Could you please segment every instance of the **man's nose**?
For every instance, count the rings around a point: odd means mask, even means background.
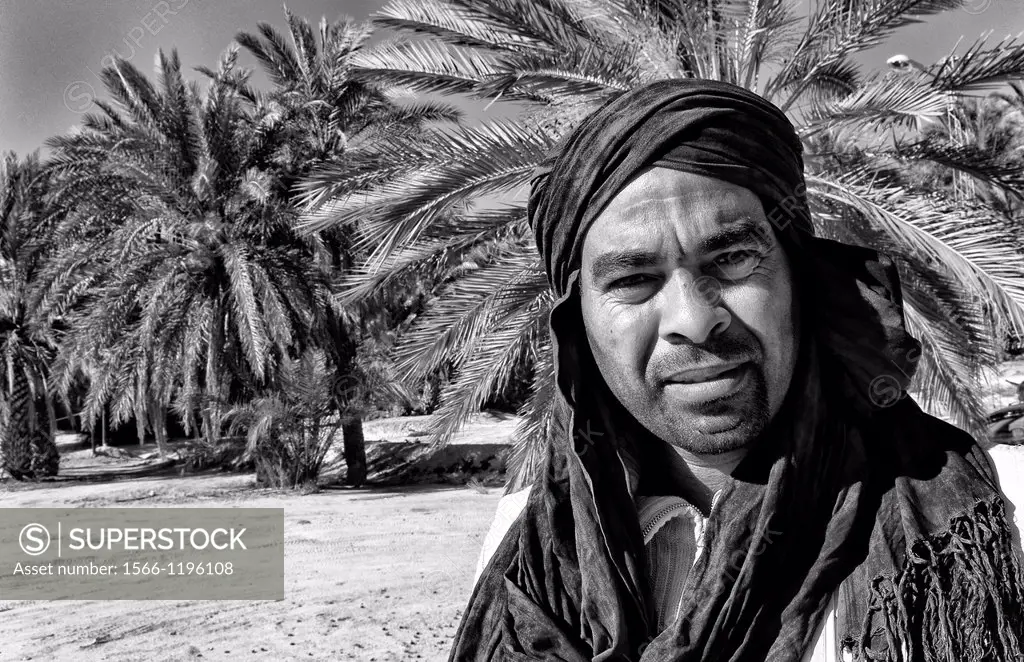
[[[722,299],[722,284],[715,278],[704,275],[695,276],[687,271],[679,270],[672,275],[663,290],[662,307],[659,328],[660,337],[672,343],[690,342],[696,344],[703,343],[713,334],[726,330],[731,322],[731,314],[726,308]]]

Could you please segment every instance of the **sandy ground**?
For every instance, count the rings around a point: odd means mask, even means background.
[[[1016,402],[1016,385],[1024,381],[1024,360],[1007,361],[1000,365],[998,370],[986,376],[982,400],[988,410],[1004,407]]]
[[[470,593],[477,555],[501,493],[498,488],[430,485],[326,491],[304,494],[255,489],[252,476],[214,474],[205,476],[136,479],[105,483],[65,483],[36,486],[0,485],[3,507],[280,507],[285,509],[285,600],[273,602],[213,601],[0,601],[0,660],[90,661],[114,660],[355,660],[363,662],[447,659],[448,648]],[[493,444],[506,442],[516,423],[512,417],[476,417],[454,444]],[[421,439],[426,417],[375,421],[366,426],[367,441],[409,442]],[[1013,387],[1004,379],[1024,380],[1024,362],[1016,362],[993,380],[990,403],[994,408],[1013,400]]]
[[[102,484],[72,484],[5,494],[4,507],[144,507],[203,506],[278,507],[285,508],[285,600],[273,602],[217,601],[0,601],[0,660],[275,660],[348,660],[371,661],[444,660],[470,590],[477,554],[500,494],[498,489],[432,487],[327,491],[304,495],[253,490],[251,477],[221,476],[141,480]]]
[[[470,592],[478,553],[500,495],[500,488],[424,485],[394,488],[330,489],[309,495],[254,488],[254,477],[215,473],[207,476],[149,478],[103,483],[68,482],[40,486],[0,484],[2,507],[280,507],[285,509],[285,601],[0,601],[0,661],[185,660],[342,660],[375,661],[444,660]],[[517,421],[513,417],[480,415],[452,441],[457,445],[497,444],[507,441]],[[421,441],[426,416],[368,422],[365,430],[367,441]],[[100,469],[118,463],[109,457],[88,459],[88,464]]]

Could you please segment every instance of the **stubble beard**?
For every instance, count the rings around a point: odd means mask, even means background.
[[[766,380],[759,366],[751,377],[751,386],[739,394],[694,405],[679,406],[672,402],[662,389],[654,400],[639,407],[624,403],[640,424],[657,437],[677,448],[695,455],[714,456],[738,450],[750,446],[767,427],[770,419]]]

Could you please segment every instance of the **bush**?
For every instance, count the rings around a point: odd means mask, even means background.
[[[293,488],[315,483],[340,427],[340,423],[334,398],[335,380],[328,370],[324,354],[321,350],[309,349],[297,360],[284,360],[279,389],[264,394],[245,405],[232,409],[227,416],[230,423],[229,436],[242,430],[246,432],[246,447],[241,462],[250,462],[255,470],[258,485]]]
[[[321,420],[293,420],[291,425],[278,425],[274,432],[258,440],[251,453],[258,485],[295,488],[315,485],[320,473],[326,455],[333,443],[334,438],[339,428],[338,424],[326,424]]]
[[[244,472],[254,470],[252,459],[247,457],[245,437],[226,437],[218,440],[217,445],[210,445],[205,438],[190,440],[181,452],[184,471],[193,472],[214,469]]]

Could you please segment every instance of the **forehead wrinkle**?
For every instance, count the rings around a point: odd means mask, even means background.
[[[733,215],[742,215],[749,216],[743,197],[739,192],[724,190],[715,192],[714,197],[693,195],[699,191],[690,191],[691,195],[681,195],[677,192],[664,192],[659,195],[645,195],[620,207],[616,208],[614,199],[609,211],[620,214],[629,214],[636,211],[641,211],[646,207],[656,207],[655,212],[667,208],[680,208],[687,204],[697,208],[712,209],[716,220]],[[714,205],[708,204],[714,201]]]
[[[682,197],[674,193],[665,193],[660,196],[646,196],[634,201],[624,208],[622,211],[627,212],[639,207],[655,203],[660,203],[674,201],[680,201]]]
[[[715,227],[709,229],[698,237],[693,237],[698,243],[702,243],[712,236],[717,234],[726,229],[740,224],[750,226],[751,234],[757,234],[762,227],[767,225],[765,221],[755,214],[744,208],[715,206],[710,211]],[[654,238],[639,225],[644,221],[652,218],[648,215],[630,218],[632,222],[620,225],[613,233],[619,241],[624,241],[639,234],[642,240],[648,240]],[[650,200],[642,200],[616,212],[625,216],[629,210],[656,201]],[[690,230],[699,230],[703,224],[698,220],[689,220],[683,224]],[[676,200],[679,198],[665,198],[661,200]],[[676,225],[675,221],[683,219],[673,219],[672,226]],[[647,241],[641,241],[640,244],[647,244]]]

